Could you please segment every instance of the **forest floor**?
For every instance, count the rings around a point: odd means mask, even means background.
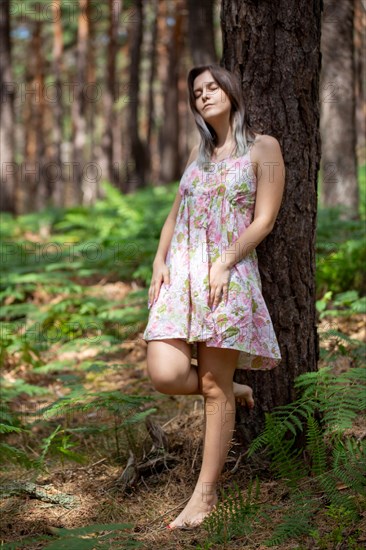
[[[5,487],[14,482],[25,487],[30,481],[37,486],[3,496],[1,503],[2,543],[18,542],[17,548],[37,549],[46,547],[50,542],[39,540],[21,545],[22,540],[36,535],[57,533],[58,528],[75,528],[93,524],[132,523],[129,533],[145,549],[184,549],[203,548],[208,532],[201,526],[191,531],[169,530],[164,527],[177,516],[189,499],[199,472],[202,457],[203,401],[202,396],[170,396],[159,394],[159,399],[151,404],[158,410],[151,415],[153,422],[164,430],[168,443],[165,464],[161,457],[149,468],[148,460],[157,455],[150,454],[152,441],[144,425],[135,431],[129,445],[121,433],[117,441],[111,434],[80,436],[81,450],[88,459],[86,464],[53,459],[46,462],[46,469],[34,476],[33,472],[17,465],[10,465],[0,474],[0,480]],[[239,460],[238,444],[230,451],[219,485],[226,490],[235,480],[245,495],[249,481],[257,475],[260,479],[258,502],[270,504],[273,510],[268,519],[250,532],[227,543],[209,547],[248,550],[269,548],[264,543],[289,509],[288,488],[283,481],[274,479],[267,469],[251,461]],[[104,370],[101,374],[87,377],[84,384],[93,391],[118,390],[126,394],[157,395],[146,373],[146,345],[140,333],[135,340],[122,344],[118,360],[121,367]],[[356,530],[352,524],[342,526],[341,538],[339,532],[339,518],[329,516],[324,508],[314,519],[314,525],[320,536],[320,542],[311,536],[288,541],[272,548],[284,550],[295,549],[360,549],[366,546],[366,511]],[[19,378],[21,370],[25,381],[48,387],[52,399],[65,395],[62,378],[55,373],[33,375],[31,371],[19,366],[14,357],[14,371],[8,364],[6,376]],[[350,337],[365,340],[365,324],[363,315],[354,315],[352,319],[332,318],[331,323]],[[131,461],[130,471],[125,470],[128,456],[133,459],[128,451],[131,444],[136,445],[140,453],[140,463],[145,462],[143,473],[134,483],[130,480],[136,471]],[[68,356],[75,361],[75,369],[80,362],[101,353],[90,344]],[[26,396],[17,404],[36,410],[45,404],[45,396]],[[116,284],[105,285],[103,291],[114,296],[128,292],[128,285]],[[358,438],[364,438],[366,434],[366,419],[360,416],[353,429]],[[350,367],[350,359],[345,356],[334,361],[334,372],[341,372]],[[33,428],[39,441],[49,435],[49,425],[38,424]],[[48,351],[49,359],[61,359],[56,345]],[[133,548],[126,543],[110,540],[111,548]],[[82,425],[86,418],[75,414],[71,426]],[[66,496],[72,500],[71,505],[61,498]],[[105,360],[112,362],[112,358],[106,354]],[[93,421],[91,413],[86,420]],[[78,547],[69,544],[70,550]],[[96,425],[102,419],[97,416]],[[108,421],[107,414],[102,420]]]

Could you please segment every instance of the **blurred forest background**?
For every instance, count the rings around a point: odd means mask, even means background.
[[[0,0],[0,128],[1,182],[0,227],[2,261],[0,331],[1,393],[0,424],[2,548],[135,548],[265,548],[342,549],[362,550],[365,543],[366,390],[365,351],[366,276],[365,77],[366,12],[363,0],[300,0],[269,2],[198,0]],[[147,292],[160,233],[175,196],[190,150],[200,140],[188,104],[186,77],[191,66],[214,61],[235,68],[238,51],[242,55],[243,87],[253,119],[263,103],[263,131],[279,137],[288,169],[287,195],[276,229],[285,236],[272,247],[271,234],[260,258],[275,323],[290,352],[277,376],[275,402],[260,403],[275,387],[258,377],[256,409],[252,415],[237,406],[240,430],[246,421],[256,432],[266,410],[265,427],[258,437],[245,437],[231,450],[221,478],[227,505],[205,525],[206,532],[181,533],[181,543],[159,526],[189,494],[189,480],[195,478],[202,458],[202,396],[168,396],[155,391],[146,373],[146,344],[141,337],[147,321]],[[317,175],[318,53],[320,29],[322,61],[319,83],[321,150],[320,169]],[[280,38],[274,49],[258,46],[254,40],[273,35],[274,19]],[[315,335],[319,336],[319,362],[315,356]],[[288,59],[279,53],[291,45]],[[291,381],[300,368],[309,370]],[[240,10],[245,3],[247,18]]]
[[[1,38],[3,47],[1,67],[3,81],[1,106],[2,210],[19,214],[38,210],[46,206],[88,205],[105,196],[101,183],[108,180],[124,194],[151,185],[168,183],[180,178],[190,150],[199,138],[188,105],[186,78],[191,65],[220,61],[222,53],[219,1],[169,0],[134,1],[110,0],[99,3],[91,0],[69,1],[28,0],[18,1],[3,0],[1,4]],[[361,0],[353,2],[325,2],[322,31],[321,130],[323,159],[322,202],[324,206],[343,204],[358,212],[357,166],[365,164],[365,82],[364,78],[365,16]]]

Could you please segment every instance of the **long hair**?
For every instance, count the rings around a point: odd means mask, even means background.
[[[194,67],[188,73],[187,81],[189,96],[189,102],[201,139],[197,160],[197,164],[202,167],[206,163],[210,162],[212,154],[217,143],[217,134],[211,125],[207,123],[196,108],[196,100],[193,89],[194,80],[199,75],[208,69],[214,80],[229,98],[231,104],[230,119],[230,123],[235,143],[235,155],[241,156],[247,153],[250,145],[255,139],[254,131],[249,122],[245,107],[240,83],[236,75],[224,68],[216,64],[208,64]]]

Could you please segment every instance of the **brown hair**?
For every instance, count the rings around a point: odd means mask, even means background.
[[[236,153],[239,155],[245,155],[250,145],[255,139],[254,129],[250,124],[245,107],[241,86],[239,80],[236,75],[217,64],[208,64],[194,67],[188,73],[187,81],[189,97],[189,104],[193,114],[201,139],[197,161],[199,165],[210,161],[215,146],[217,142],[217,134],[211,125],[205,121],[196,108],[196,98],[194,94],[193,86],[195,78],[206,70],[210,72],[215,81],[228,97],[231,103],[230,122],[236,146]]]

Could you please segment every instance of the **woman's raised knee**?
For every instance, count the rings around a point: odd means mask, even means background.
[[[151,381],[153,385],[156,390],[162,393],[170,394],[174,394],[179,386],[180,381],[178,376],[174,372],[167,369],[159,368],[161,369],[156,369],[151,372],[150,377]]]
[[[162,393],[172,394],[176,393],[179,388],[185,381],[191,368],[189,347],[184,347],[183,343],[173,340],[168,343],[165,341],[153,341],[148,344],[147,365],[148,374],[156,390]]]

